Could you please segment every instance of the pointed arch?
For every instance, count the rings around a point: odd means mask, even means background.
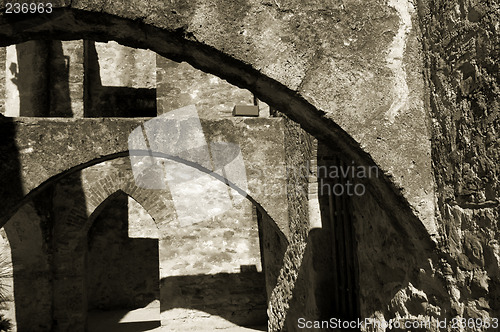
[[[102,211],[106,208],[107,204],[115,198],[120,195],[125,195],[132,199],[140,205],[149,215],[155,222],[155,226],[159,229],[154,216],[151,212],[152,207],[153,208],[151,203],[139,196],[134,197],[134,195],[129,192],[126,188],[120,188],[115,191],[102,200],[98,206],[93,210],[89,216],[87,221],[83,228],[83,232],[87,233],[92,226],[93,223]],[[163,208],[167,209],[168,207],[164,204]],[[135,197],[139,197],[139,199]]]

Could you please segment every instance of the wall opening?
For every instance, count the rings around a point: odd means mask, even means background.
[[[219,215],[209,217],[195,224],[178,227],[174,221],[168,228],[160,241],[161,301],[161,315],[162,327],[174,331],[202,331],[224,329],[234,330],[239,328],[248,331],[267,331],[267,307],[266,282],[261,259],[262,255],[259,234],[259,225],[256,209],[249,200],[243,199]],[[193,197],[189,197],[190,201],[195,205]]]
[[[328,274],[329,284],[328,288],[329,296],[321,296],[325,312],[330,313],[330,317],[339,318],[343,320],[354,320],[360,317],[359,301],[358,266],[356,239],[354,225],[353,210],[349,195],[346,191],[349,186],[353,195],[352,186],[354,179],[345,171],[354,166],[345,163],[339,154],[328,149],[323,144],[318,144],[318,196],[322,226],[328,234],[327,256],[330,256]]]
[[[87,251],[86,270],[88,318],[88,332],[111,331],[142,331],[160,327],[158,231],[156,224],[146,211],[136,202],[124,193],[120,191],[104,202],[105,206],[95,218],[87,236]]]

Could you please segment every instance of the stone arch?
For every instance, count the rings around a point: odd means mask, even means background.
[[[116,174],[108,174],[89,187],[86,191],[86,197],[88,198],[87,219],[83,228],[85,232],[89,230],[94,220],[109,199],[121,192],[134,200],[145,209],[155,222],[157,227],[160,220],[166,217],[166,211],[172,208],[166,204],[163,200],[159,199],[157,195],[152,195],[145,190],[134,186],[133,177]]]
[[[122,190],[119,189],[103,201],[89,218],[89,230],[84,227],[85,237],[85,267],[82,272],[86,280],[86,290],[83,295],[87,301],[87,326],[91,331],[108,323],[95,318],[94,312],[99,317],[106,315],[105,311],[112,312],[112,315],[107,315],[119,329],[119,322],[113,318],[120,313],[153,305],[158,309],[156,319],[152,316],[155,326],[159,326],[160,322],[159,302],[160,298],[159,232],[156,224],[146,209]],[[132,201],[142,214],[137,216],[131,209]]]
[[[57,261],[66,264],[75,252],[81,252],[85,243],[86,235],[96,217],[104,208],[108,200],[118,193],[124,193],[139,203],[152,216],[156,223],[168,218],[174,207],[167,204],[155,194],[147,189],[142,189],[136,186],[132,174],[125,169],[116,170],[112,172],[103,172],[104,175],[94,182],[90,182],[92,167],[97,169],[104,164],[108,163],[111,170],[114,162],[128,161],[128,156],[116,157],[105,162],[97,163],[64,175],[64,176],[53,181],[59,181],[78,174],[81,182],[82,197],[86,204],[75,205],[68,214],[67,218],[63,220],[58,232],[60,239],[55,239],[54,244],[62,243],[55,248]],[[278,248],[284,251],[287,242],[262,206],[251,197],[245,197],[255,206],[259,212],[260,217],[258,217],[261,241],[270,244],[277,236],[281,238],[281,242],[273,244],[273,247],[266,247],[262,244],[260,250],[261,257],[266,256],[266,260],[270,263],[269,268],[263,267],[267,279],[277,279],[281,264],[274,264],[280,261],[282,252],[272,252]],[[85,315],[77,311],[69,314],[65,313],[66,307],[55,301],[56,320],[59,318],[61,326],[74,326],[85,321]],[[78,283],[78,278],[74,278],[74,268],[71,275],[58,279],[56,287],[56,294],[61,289],[70,288],[73,283]],[[211,172],[198,165],[197,169],[209,173]],[[73,290],[76,297],[84,291]],[[72,322],[67,322],[65,317],[72,317]],[[82,269],[81,264],[73,267]],[[192,167],[197,167],[191,163],[187,164]],[[216,178],[223,182],[223,178]],[[238,190],[243,193],[243,188]],[[90,174],[85,174],[86,170]]]
[[[341,151],[346,158],[363,167],[379,166],[373,159],[350,134],[345,131],[316,105],[314,93],[306,98],[298,92],[302,82],[293,75],[304,77],[305,68],[287,67],[286,63],[290,63],[294,60],[301,64],[300,54],[291,48],[293,56],[282,64],[269,63],[266,57],[254,59],[244,51],[244,46],[209,38],[204,34],[199,33],[199,27],[194,28],[194,23],[200,23],[201,28],[206,22],[194,14],[205,4],[186,2],[183,9],[188,15],[183,17],[174,6],[153,4],[145,12],[139,2],[125,8],[121,6],[90,1],[81,1],[69,4],[63,3],[55,4],[53,14],[27,18],[18,16],[12,17],[2,14],[0,22],[2,40],[1,45],[8,45],[34,39],[50,38],[63,40],[84,38],[102,41],[114,40],[128,46],[151,49],[161,55],[177,61],[186,61],[197,68],[216,75],[235,85],[250,90],[260,99],[284,113],[310,133]],[[417,217],[399,188],[384,172],[380,172],[380,176],[370,180],[370,188],[381,205],[391,215],[391,219],[409,233],[415,232],[423,238],[429,237],[425,227]],[[222,8],[220,13],[224,28],[237,36],[230,23],[234,18]],[[198,40],[197,35],[203,35],[203,40]],[[167,24],[164,17],[171,18]]]
[[[0,29],[4,34],[6,43],[10,43],[48,36],[65,39],[79,38],[83,37],[104,40],[113,39],[130,46],[150,48],[165,56],[179,60],[186,60],[198,68],[218,75],[237,85],[250,89],[262,100],[283,111],[320,139],[339,150],[347,158],[364,167],[378,166],[362,145],[337,125],[321,108],[315,97],[324,98],[313,93],[308,96],[300,91],[301,81],[295,82],[291,79],[296,72],[290,70],[291,74],[286,74],[287,61],[281,61],[274,73],[269,68],[271,64],[244,57],[237,50],[240,45],[232,46],[214,40],[199,38],[200,34],[193,34],[194,30],[181,19],[175,19],[167,23],[161,23],[166,20],[160,14],[156,19],[143,12],[141,6],[132,5],[124,12],[111,4],[103,6],[91,1],[74,2],[71,9],[60,9],[51,17],[38,17],[34,20],[21,18],[8,18],[8,29]],[[432,247],[428,234],[409,206],[408,202],[394,183],[399,182],[380,172],[380,177],[369,181],[373,198],[388,214],[387,218],[402,237],[408,236],[411,241],[421,243],[426,250]],[[322,70],[332,70],[324,64],[316,66]],[[390,169],[390,163],[386,161],[384,169]],[[196,2],[204,6],[204,1]],[[172,10],[172,14],[177,15],[177,11]],[[173,17],[170,13],[164,17]],[[315,56],[324,52],[320,50]],[[318,72],[313,69],[312,73]]]
[[[151,217],[155,222],[156,227],[159,227],[156,223],[156,219],[153,217],[150,209],[156,209],[155,206],[156,204],[162,208],[168,208],[163,202],[159,200],[155,200],[152,204],[151,201],[139,200],[126,191],[124,191],[124,188],[119,188],[110,194],[103,200],[97,205],[89,216],[88,221],[84,227],[84,229],[88,231],[96,217],[99,215],[107,203],[107,201],[112,199],[119,194],[123,194],[132,199],[140,205]],[[149,206],[147,207],[143,206],[145,202]]]

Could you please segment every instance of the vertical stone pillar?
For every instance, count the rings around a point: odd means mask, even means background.
[[[318,193],[318,170],[317,155],[318,147],[317,149],[318,142],[313,138],[311,138],[312,142],[312,157],[308,166],[309,170],[308,179],[308,202],[309,224],[309,228],[320,228],[322,227],[320,207]]]
[[[43,41],[30,41],[24,43],[8,46],[6,52],[6,56],[5,109],[6,107],[5,115],[13,117],[20,116],[48,116],[49,99],[47,81],[48,83],[48,66],[47,68],[48,55],[47,42]]]
[[[53,41],[49,42],[49,78],[50,110],[49,115],[53,117],[69,117],[82,118],[84,114],[84,49],[83,40],[76,40],[72,41]]]
[[[5,86],[6,62],[6,47],[0,47],[0,113],[1,115],[5,115]]]

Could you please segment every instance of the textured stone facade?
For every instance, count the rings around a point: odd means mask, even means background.
[[[37,262],[29,260],[14,275],[15,302],[5,311],[11,318],[15,311],[20,332],[29,317],[38,330],[80,330],[85,322],[85,282],[83,277],[84,259],[70,254],[75,247],[81,252],[79,231],[89,229],[97,208],[118,189],[131,196],[145,208],[159,226],[159,260],[169,271],[160,271],[160,280],[178,295],[184,291],[196,310],[205,303],[190,292],[205,292],[197,284],[210,285],[224,280],[259,292],[263,275],[265,280],[269,331],[298,331],[298,319],[328,319],[336,316],[432,322],[426,330],[439,331],[434,324],[445,319],[491,319],[500,317],[500,290],[498,226],[500,216],[499,153],[499,5],[497,0],[335,1],[176,1],[170,2],[134,0],[127,3],[86,0],[54,2],[54,14],[29,17],[0,14],[0,44],[9,48],[0,50],[0,93],[12,99],[0,98],[1,114],[17,116],[95,117],[91,119],[25,119],[0,117],[0,198],[0,222],[10,243],[14,266],[26,254],[37,258]],[[108,161],[126,157],[128,134],[147,120],[137,117],[159,115],[197,101],[208,140],[238,142],[246,159],[251,204],[257,208],[254,216],[248,201],[226,219],[256,220],[257,228],[248,224],[240,229],[254,234],[246,242],[245,262],[215,244],[217,253],[184,244],[177,247],[194,253],[183,267],[182,258],[161,260],[176,249],[165,242],[171,210],[168,199],[133,187],[123,175],[106,175],[95,181],[82,181],[80,189],[58,197],[60,203],[75,197],[86,203],[78,206],[64,205],[50,212],[43,192],[58,180]],[[361,181],[367,192],[342,198],[323,195],[320,174],[310,167],[328,165],[375,167],[377,175]],[[234,104],[260,104],[265,102],[289,118],[235,119],[229,116]],[[26,95],[15,97],[22,58],[33,53],[33,47],[58,52],[52,59],[32,56]],[[234,309],[239,323],[248,307],[263,312],[261,295],[250,298],[245,294],[234,300],[243,306]],[[244,262],[257,267],[237,280],[228,267]],[[207,238],[208,223],[204,229],[188,228],[179,237]],[[53,86],[42,64],[65,69],[50,77],[70,84]],[[230,238],[231,226],[221,221],[212,233]],[[156,51],[130,50],[113,43],[109,51],[100,43],[113,40],[125,45]],[[225,307],[210,303],[210,314],[224,316]],[[222,263],[214,271],[193,256]],[[112,64],[111,57],[121,58],[128,77]],[[211,272],[213,277],[197,279],[191,276],[197,271]],[[60,44],[29,39],[76,39]],[[191,278],[177,279],[180,267],[188,269]],[[259,238],[262,273],[258,269],[256,234]],[[237,287],[233,285],[222,292],[228,300]],[[347,312],[334,301],[347,301],[352,308]],[[81,76],[93,79],[88,89],[83,88]],[[31,46],[21,55],[9,52]],[[207,301],[213,301],[213,293],[204,293]],[[100,41],[86,45],[81,38]],[[370,327],[365,331],[383,331],[387,329]],[[65,67],[64,58],[77,65]],[[485,330],[468,327],[462,330]]]
[[[500,219],[500,193],[499,180],[500,152],[499,73],[500,44],[499,29],[499,3],[495,1],[422,1],[419,7],[421,21],[428,87],[432,126],[432,145],[434,168],[437,188],[440,247],[446,258],[442,266],[442,273],[447,281],[451,308],[453,315],[466,318],[496,318],[499,314],[498,233],[497,223]]]

